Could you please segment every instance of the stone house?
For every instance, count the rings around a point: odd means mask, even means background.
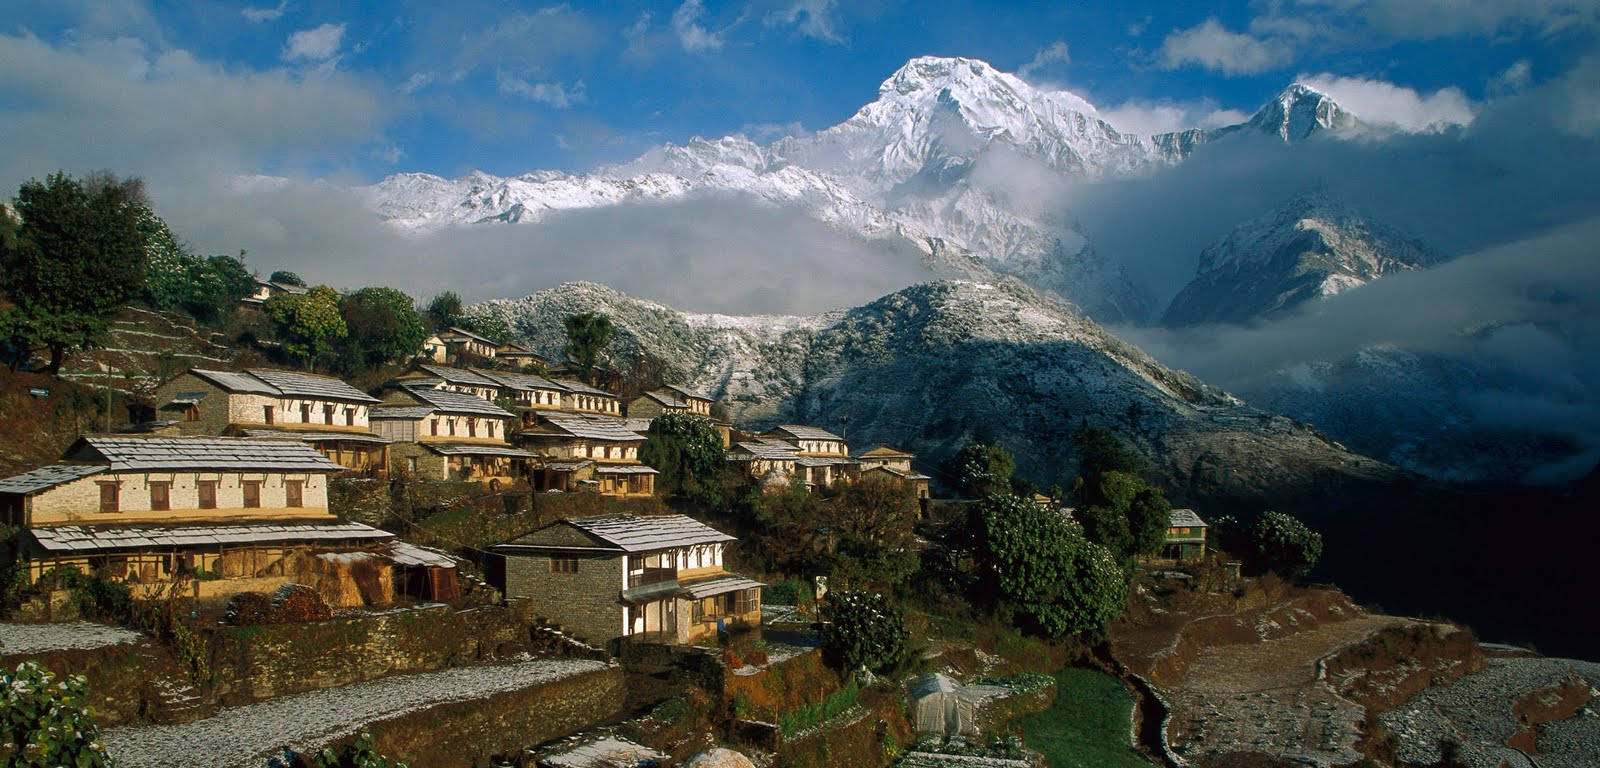
[[[471,395],[493,402],[500,394],[500,384],[472,370],[438,365],[420,364],[415,366],[409,371],[396,377],[392,383],[408,387],[427,386]]]
[[[792,446],[782,441],[771,441],[757,438],[750,440],[735,442],[726,453],[726,461],[745,467],[749,475],[757,480],[766,490],[778,490],[791,483],[798,468],[799,457]]]
[[[549,359],[532,351],[525,347],[517,344],[508,342],[500,345],[496,351],[495,359],[516,369],[520,370],[531,364],[543,369],[548,369],[551,363]]]
[[[666,385],[660,388],[648,391],[629,402],[627,412],[630,417],[653,418],[667,412],[676,412],[689,413],[711,419],[711,409],[715,402],[712,398],[685,388],[673,385]]]
[[[268,299],[274,296],[283,294],[298,295],[303,295],[309,292],[308,287],[287,283],[277,282],[256,278],[256,286],[254,292],[240,300],[243,308],[255,310],[260,310]]]
[[[261,369],[233,372],[193,368],[160,384],[154,393],[155,413],[180,434],[237,436],[298,440],[310,444],[331,460],[356,474],[382,475],[388,467],[388,441],[371,431],[370,408],[380,400],[360,391],[340,379],[301,372]]]
[[[857,456],[860,475],[864,477],[875,476],[887,478],[895,482],[907,485],[914,489],[918,499],[926,499],[930,497],[929,488],[931,477],[917,472],[911,467],[916,455],[894,449],[884,444]]]
[[[0,520],[21,529],[11,556],[24,564],[31,580],[56,567],[108,574],[136,585],[136,594],[149,597],[179,578],[193,578],[193,594],[203,599],[220,598],[242,591],[269,591],[290,581],[314,585],[332,605],[382,604],[393,599],[393,534],[339,518],[328,510],[328,479],[343,470],[304,442],[223,437],[87,437],[78,440],[59,463],[0,480]]]
[[[1179,561],[1189,561],[1202,559],[1206,553],[1208,525],[1191,509],[1171,509],[1169,526],[1166,532],[1162,558]]]
[[[474,395],[492,403],[504,397],[520,408],[566,411],[621,416],[621,400],[611,393],[570,380],[552,379],[536,375],[481,368],[464,368],[422,364],[390,383],[407,387],[426,386]]]
[[[849,456],[848,446],[843,438],[820,428],[801,425],[779,425],[763,435],[765,441],[787,443],[797,456],[796,466],[807,486],[811,488],[830,487],[836,482],[848,482],[857,474],[858,462]]]
[[[552,411],[533,411],[535,420],[519,433],[519,442],[535,451],[541,457],[530,474],[535,489],[568,491],[590,489],[603,495],[621,498],[647,497],[654,494],[657,471],[640,462],[638,452],[645,438],[620,418],[595,414],[582,414]]]
[[[466,357],[475,357],[485,359],[494,359],[500,346],[491,340],[465,329],[457,327],[449,327],[430,336],[424,340],[420,356],[438,363],[446,363]]]
[[[398,385],[385,390],[383,404],[372,408],[371,417],[376,433],[391,441],[391,468],[425,480],[470,480],[485,483],[495,489],[525,475],[527,461],[536,455],[513,446],[507,441],[510,413],[481,398],[420,383],[414,386]]]
[[[690,643],[733,627],[760,624],[760,583],[725,570],[725,548],[737,539],[684,515],[639,516],[623,515],[558,521],[490,549],[504,558],[502,588],[506,597],[527,597],[538,615],[580,638],[593,643],[630,639],[643,642]]]

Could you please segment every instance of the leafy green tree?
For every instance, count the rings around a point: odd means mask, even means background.
[[[725,452],[720,435],[709,420],[692,414],[669,412],[655,418],[651,423],[644,442],[639,451],[639,460],[660,472],[656,479],[658,492],[690,500],[708,508],[721,506],[723,499],[721,477],[725,462]]]
[[[615,337],[615,327],[607,316],[594,313],[581,313],[566,317],[564,324],[568,340],[565,349],[568,359],[577,369],[581,380],[592,384],[594,370],[598,364],[601,355]]]
[[[460,326],[463,320],[463,303],[459,296],[452,291],[445,291],[433,296],[424,312],[424,318],[432,331],[439,331],[451,326]]]
[[[462,316],[462,324],[466,329],[491,340],[501,345],[512,338],[512,332],[509,326],[500,318],[492,315],[481,314]]]
[[[1131,449],[1112,430],[1099,426],[1090,426],[1080,430],[1073,436],[1079,459],[1079,475],[1087,482],[1092,482],[1105,472],[1120,472],[1142,476],[1147,470],[1147,464],[1143,457]]]
[[[979,542],[978,553],[986,599],[1002,602],[1023,626],[1053,637],[1098,635],[1122,610],[1126,599],[1126,580],[1110,549],[1086,539],[1080,527],[1058,511],[1021,496],[995,493],[975,505]]]
[[[1263,568],[1271,570],[1288,579],[1298,579],[1309,573],[1320,557],[1323,547],[1322,535],[1312,530],[1299,520],[1289,515],[1269,510],[1261,515],[1254,528],[1252,538],[1258,565]]]
[[[284,270],[279,270],[271,273],[268,279],[268,282],[304,287],[308,284],[295,272]]]
[[[828,532],[823,519],[821,495],[813,494],[797,479],[778,492],[755,494],[752,510],[755,527],[753,538],[757,550],[765,560],[770,570],[798,574],[824,573],[831,570],[828,560]]]
[[[1078,514],[1088,539],[1102,544],[1124,559],[1143,554],[1155,554],[1161,550],[1170,521],[1171,506],[1161,490],[1137,475],[1113,470],[1101,473],[1080,486]]]
[[[99,730],[90,713],[86,676],[74,675],[58,682],[55,675],[37,661],[27,659],[14,670],[0,675],[0,764],[22,768],[55,768],[59,766],[73,766],[77,768],[100,768],[116,765],[99,738]]]
[[[426,336],[421,318],[411,297],[396,289],[380,286],[365,287],[340,299],[339,307],[347,332],[342,345],[345,352],[341,357],[347,367],[356,364],[372,370],[392,360],[406,359],[418,353]],[[354,368],[347,368],[347,372],[354,373]]]
[[[907,657],[907,633],[903,611],[888,595],[867,591],[834,590],[829,592],[822,606],[823,629],[822,648],[824,660],[841,671],[850,672],[862,669],[880,673],[894,669]]]
[[[327,359],[337,341],[345,337],[348,331],[340,306],[340,296],[333,288],[319,284],[304,294],[278,294],[265,301],[264,310],[275,326],[284,351],[305,365],[312,366]]]
[[[911,578],[920,563],[914,532],[919,506],[914,491],[906,485],[883,478],[869,476],[844,486],[837,497],[823,501],[823,518],[831,543],[831,575],[836,584],[897,590]]]
[[[142,290],[144,284],[146,235],[139,227],[145,207],[141,185],[136,179],[120,180],[110,176],[94,178],[83,184],[59,172],[41,181],[31,179],[20,186],[15,207],[19,220],[14,237],[0,239],[0,288],[13,303],[0,323],[13,347],[49,349],[48,371],[58,373],[68,351],[101,344],[113,314]]]
[[[977,498],[1009,489],[1015,467],[1015,460],[1008,451],[996,443],[975,441],[966,445],[942,466],[946,477],[952,478],[959,492],[969,498]]]

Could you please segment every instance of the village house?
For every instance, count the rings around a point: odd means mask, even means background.
[[[496,489],[525,474],[527,461],[536,455],[510,445],[507,434],[512,414],[480,397],[444,389],[438,389],[426,382],[414,385],[398,384],[384,391],[383,404],[372,408],[371,417],[374,429],[378,434],[392,441],[392,468],[426,480],[469,480],[484,483]]]
[[[911,466],[916,455],[900,451],[883,444],[858,456],[860,477],[884,477],[894,482],[906,485],[914,490],[918,499],[929,499],[929,484],[931,477],[916,472]]]
[[[627,412],[630,417],[653,418],[667,412],[689,413],[711,419],[711,409],[715,402],[712,398],[675,385],[666,385],[660,388],[648,391],[629,402]]]
[[[393,383],[409,387],[424,386],[467,394],[492,402],[500,395],[500,383],[472,370],[438,365],[421,364],[395,378]]]
[[[437,363],[449,363],[468,358],[493,359],[497,354],[499,345],[489,339],[465,329],[453,326],[436,333],[424,340],[420,355]]]
[[[1179,561],[1189,561],[1203,559],[1207,549],[1207,533],[1208,525],[1191,509],[1171,509],[1169,526],[1166,532],[1162,558]]]
[[[310,291],[307,287],[289,283],[277,282],[256,278],[255,281],[256,285],[253,292],[240,300],[241,306],[247,309],[260,310],[267,300],[277,295],[287,294],[294,295],[304,295]]]
[[[535,490],[593,490],[603,495],[621,498],[647,497],[654,494],[656,470],[643,464],[639,459],[638,451],[645,439],[644,435],[631,429],[626,420],[612,416],[540,410],[531,412],[535,419],[519,433],[519,441],[539,454],[540,458],[530,475]]]
[[[603,414],[618,417],[622,414],[621,400],[611,393],[570,380],[552,379],[536,375],[481,368],[465,368],[420,364],[411,371],[398,377],[391,383],[408,387],[429,386],[473,395],[491,402],[504,398],[521,408]]]
[[[549,359],[530,350],[523,346],[510,342],[499,345],[494,359],[517,370],[523,369],[530,365],[547,370],[551,363]]]
[[[563,395],[569,390],[562,384],[538,375],[499,371],[481,370],[476,373],[495,382],[498,388],[499,397],[509,400],[515,408],[520,409],[525,422],[531,422],[532,416],[527,412],[536,409],[558,410],[562,408]]]
[[[796,471],[799,457],[792,446],[785,442],[757,439],[735,442],[726,452],[726,461],[745,467],[748,474],[755,479],[767,490],[778,490],[791,483]]]
[[[796,456],[795,465],[809,488],[830,487],[836,482],[848,482],[857,473],[857,462],[849,456],[848,447],[843,438],[821,428],[799,425],[779,425],[763,435],[765,442],[789,444]]]
[[[381,475],[387,470],[389,441],[371,431],[370,408],[380,401],[335,378],[299,372],[264,369],[231,372],[193,368],[159,385],[154,393],[155,413],[180,434],[237,436],[301,440],[352,473]]]
[[[531,600],[536,614],[591,644],[622,640],[687,644],[734,627],[760,624],[760,583],[724,570],[725,548],[737,539],[684,515],[639,516],[623,515],[558,521],[490,549],[503,557],[501,585],[506,596]]]
[[[391,533],[336,517],[328,507],[328,480],[343,469],[303,442],[222,437],[87,437],[78,440],[59,463],[0,480],[0,520],[22,530],[11,556],[23,563],[31,581],[57,567],[104,574],[134,584],[136,596],[153,596],[179,578],[193,579],[183,592],[204,599],[221,598],[242,591],[269,591],[290,582],[312,585],[333,606],[385,603],[393,600],[396,558],[404,558],[404,567],[448,568],[452,586],[454,563],[448,557],[397,542]]]

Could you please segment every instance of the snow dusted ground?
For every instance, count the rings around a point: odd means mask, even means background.
[[[0,623],[0,655],[33,654],[55,650],[80,649],[90,649],[119,644],[136,642],[141,636],[135,632],[120,628],[86,622],[33,624]]]
[[[109,752],[125,768],[148,766],[166,768],[256,768],[288,746],[305,753],[358,730],[368,723],[445,703],[469,700],[546,683],[603,668],[604,663],[584,660],[544,659],[505,665],[469,667],[418,675],[396,677],[276,699],[247,706],[226,709],[211,718],[181,725],[111,728],[102,734]]]

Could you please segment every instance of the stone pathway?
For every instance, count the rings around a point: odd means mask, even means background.
[[[81,622],[34,624],[0,623],[0,656],[9,656],[22,654],[36,654],[48,651],[88,649],[135,642],[141,638],[140,634],[126,629],[80,621]]]
[[[178,725],[111,728],[102,733],[109,753],[125,768],[259,768],[286,745],[304,754],[358,730],[366,724],[441,704],[482,698],[498,693],[522,689],[604,668],[603,662],[560,659],[543,659],[512,664],[457,668],[432,673],[394,677],[290,696],[222,711],[210,718]]]

